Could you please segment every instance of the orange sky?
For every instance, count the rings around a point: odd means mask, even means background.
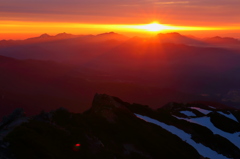
[[[240,38],[240,0],[220,0],[216,1],[202,0],[190,0],[186,1],[176,0],[171,1],[155,0],[80,0],[67,0],[6,0],[0,2],[0,39],[21,39],[33,36],[37,36],[43,33],[55,34],[65,32],[75,34],[95,34],[112,31],[127,34],[131,36],[133,35],[148,34],[148,29],[141,29],[141,26],[157,21],[165,26],[169,26],[157,32],[169,32],[176,31],[182,33],[203,36],[213,36],[217,35],[224,36],[230,36]]]

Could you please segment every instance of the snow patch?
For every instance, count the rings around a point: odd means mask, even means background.
[[[207,157],[211,159],[228,159],[228,158],[220,154],[219,154],[211,149],[199,143],[197,143],[193,140],[191,139],[191,135],[187,133],[182,130],[177,128],[174,126],[165,124],[165,123],[159,121],[146,116],[143,116],[139,114],[135,114],[137,117],[150,123],[152,123],[159,126],[176,135],[184,141],[193,147],[197,150],[199,154],[205,157]]]
[[[216,109],[216,108],[212,106],[208,106],[209,108]]]
[[[181,111],[179,112],[187,116],[196,116],[193,112],[189,111]]]
[[[200,108],[196,107],[190,107],[190,108],[198,111],[201,112],[201,113],[206,115],[212,112],[212,111]]]
[[[223,137],[224,137],[234,144],[236,146],[239,148],[240,148],[240,133],[238,132],[233,134],[226,132],[223,131],[215,127],[210,120],[210,117],[203,117],[187,119],[186,118],[182,118],[174,116],[175,118],[185,120],[189,122],[197,124],[205,127],[212,131],[215,134],[217,134]]]
[[[218,111],[219,114],[224,115],[224,116],[233,120],[237,122],[238,122],[238,121],[233,114],[229,113],[230,114],[226,114],[220,111]]]
[[[0,141],[3,140],[4,137],[6,136],[18,126],[29,121],[29,118],[25,117],[21,118],[20,118],[14,121],[12,121],[12,122],[1,129],[0,130]]]

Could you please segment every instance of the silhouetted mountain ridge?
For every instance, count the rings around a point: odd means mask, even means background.
[[[223,37],[215,36],[217,37],[205,38],[204,41],[208,42],[206,43],[217,44],[231,44],[240,45],[240,40],[238,39],[233,38],[229,37]]]
[[[156,39],[160,41],[162,43],[173,43],[180,44],[193,45],[202,46],[206,46],[208,45],[204,42],[203,41],[194,39],[180,34],[176,32],[172,32],[174,33],[167,33],[165,34],[161,33],[157,35]]]
[[[17,109],[0,123],[0,157],[10,159],[33,159],[41,157],[48,158],[69,158],[73,159],[82,158],[149,158],[153,159],[162,158],[169,159],[173,158],[186,159],[201,159],[205,158],[216,159],[225,159],[230,158],[239,159],[240,153],[239,147],[240,119],[240,111],[235,109],[219,108],[203,104],[175,103],[171,103],[161,108],[154,110],[144,105],[127,103],[118,98],[104,94],[96,94],[93,100],[91,109],[83,113],[71,113],[67,109],[62,108],[49,112],[42,112],[37,116],[26,117],[22,109]]]

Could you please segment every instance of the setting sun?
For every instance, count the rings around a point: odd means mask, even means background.
[[[147,31],[156,32],[161,31],[167,28],[166,27],[166,26],[160,24],[156,22],[153,22],[153,23],[141,26],[141,28],[147,30]]]

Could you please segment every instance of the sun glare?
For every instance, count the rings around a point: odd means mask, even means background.
[[[182,31],[217,30],[223,30],[232,29],[239,30],[239,26],[238,28],[231,27],[233,28],[225,27],[209,27],[187,26],[177,26],[166,24],[160,24],[156,21],[149,24],[135,24],[137,25],[131,24],[93,24],[77,23],[49,22],[44,22],[10,21],[1,21],[0,19],[0,36],[9,36],[8,38],[11,36],[15,36],[16,39],[18,35],[19,38],[24,35],[25,36],[34,34],[35,35],[43,33],[56,34],[62,32],[66,32],[74,34],[80,34],[88,32],[89,33],[96,34],[104,32],[109,32],[109,30],[116,32],[122,32],[126,33],[130,32],[135,33],[152,33],[170,31]]]
[[[161,31],[165,29],[165,26],[162,25],[156,22],[142,26],[142,28],[148,31],[155,32]]]
[[[137,26],[134,27],[137,29],[143,30],[151,32],[157,32],[161,31],[165,29],[167,29],[166,26],[163,25],[158,23],[159,22],[154,22],[150,24],[141,25]]]

